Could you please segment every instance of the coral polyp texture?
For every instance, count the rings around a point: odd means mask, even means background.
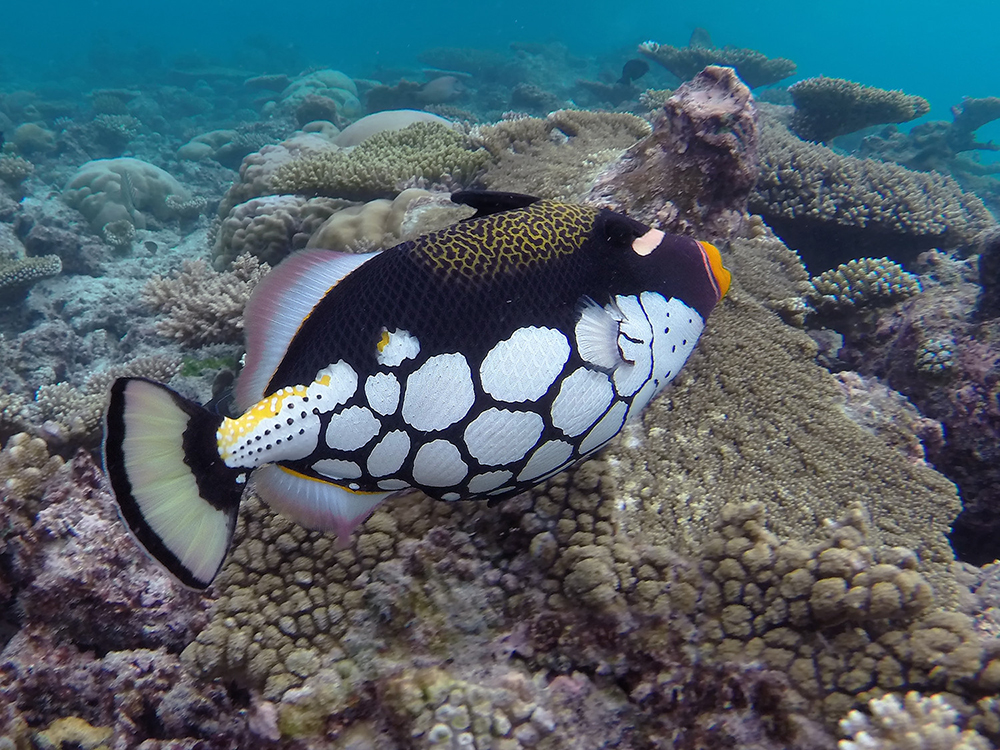
[[[838,136],[882,124],[907,122],[928,113],[930,106],[925,98],[906,94],[901,91],[881,89],[838,78],[821,77],[802,80],[788,88],[796,109],[791,121],[791,131],[805,140],[827,142]]]
[[[677,47],[648,41],[641,44],[638,51],[661,65],[682,81],[688,81],[708,65],[732,67],[750,89],[772,84],[794,74],[796,70],[796,63],[784,58],[769,58],[756,50],[726,46],[721,48],[699,46]]]
[[[961,728],[958,723],[959,712],[949,704],[946,696],[939,694],[926,696],[912,690],[901,697],[892,693],[869,701],[870,716],[854,709],[840,723],[841,731],[850,738],[839,743],[840,750],[905,750],[926,748],[936,750],[989,750],[993,747],[988,740],[975,730]]]
[[[749,203],[750,209],[761,214],[782,239],[801,253],[809,270],[822,271],[863,255],[886,255],[903,264],[914,259],[920,252],[932,248],[950,248],[971,243],[979,233],[997,222],[976,194],[965,192],[952,178],[939,174],[912,171],[897,165],[842,155],[831,149],[799,139],[766,113],[760,120],[760,176]]]

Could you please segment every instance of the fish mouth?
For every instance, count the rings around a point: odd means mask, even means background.
[[[730,271],[723,266],[720,251],[711,243],[704,241],[698,241],[706,258],[713,277],[719,292],[719,297],[720,301],[724,297],[730,288],[732,275]]]

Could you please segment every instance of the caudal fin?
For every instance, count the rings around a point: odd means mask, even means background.
[[[205,589],[217,574],[231,544],[238,507],[245,483],[245,472],[227,467],[219,456],[215,433],[223,419],[162,385],[142,378],[120,378],[113,383],[105,423],[104,462],[123,519],[140,545],[182,583],[196,589]]]

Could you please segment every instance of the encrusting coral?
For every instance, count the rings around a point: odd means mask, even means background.
[[[820,76],[799,81],[788,88],[796,109],[789,128],[803,140],[827,142],[835,137],[880,124],[907,122],[928,113],[930,104],[921,97],[859,84],[848,80]]]
[[[45,255],[47,256],[19,258],[4,260],[0,259],[0,291],[4,297],[0,306],[10,305],[17,302],[25,296],[32,285],[42,279],[58,275],[62,272],[62,261],[58,255]]]
[[[205,260],[185,260],[178,271],[170,278],[155,276],[148,281],[142,291],[141,298],[146,306],[164,315],[156,324],[156,330],[160,335],[177,340],[186,346],[196,347],[214,343],[240,344],[243,338],[243,311],[252,291],[271,267],[248,252],[234,259],[228,271],[214,271]]]

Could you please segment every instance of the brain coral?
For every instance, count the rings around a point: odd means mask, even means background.
[[[841,409],[838,383],[813,361],[814,346],[804,334],[784,325],[763,306],[792,292],[806,275],[800,266],[781,283],[771,280],[758,289],[740,286],[739,279],[763,279],[792,257],[773,237],[737,240],[728,259],[737,280],[679,381],[600,456],[500,505],[435,502],[417,494],[396,498],[373,515],[346,549],[271,512],[252,496],[240,516],[234,553],[216,583],[217,601],[212,622],[184,652],[182,661],[196,674],[263,689],[290,735],[315,734],[331,724],[361,732],[352,706],[369,706],[369,732],[388,732],[414,747],[457,747],[471,737],[513,748],[531,746],[549,734],[561,741],[609,740],[623,721],[640,747],[683,735],[681,706],[693,710],[694,677],[679,686],[671,676],[694,658],[708,671],[706,691],[732,690],[759,715],[786,712],[763,723],[764,747],[820,747],[801,734],[811,715],[832,729],[847,712],[888,691],[943,689],[965,697],[971,713],[977,697],[1000,687],[998,647],[975,632],[971,618],[957,611],[960,587],[951,572],[953,559],[945,534],[960,504],[951,483],[855,424]],[[689,736],[739,746],[737,727],[715,720]],[[750,690],[747,659],[771,675],[770,687]],[[719,669],[736,661],[738,675],[718,681]],[[366,704],[366,685],[381,698]]]
[[[135,158],[123,158],[95,160],[82,165],[63,187],[63,197],[67,204],[81,212],[88,220],[92,228],[98,232],[108,223],[121,220],[128,221],[138,228],[145,228],[145,218],[142,212],[148,212],[161,222],[175,218],[176,213],[168,198],[188,202],[193,196],[170,174],[156,166]]]
[[[239,255],[249,253],[272,265],[276,264],[290,253],[305,247],[311,235],[333,215],[351,204],[346,201],[328,198],[308,198],[291,195],[274,195],[251,199],[234,207],[219,225],[213,249],[214,267],[222,271]]]
[[[749,203],[786,242],[801,253],[809,269],[818,272],[863,255],[886,255],[903,264],[927,248],[949,248],[970,243],[980,231],[997,223],[979,198],[963,191],[952,178],[938,174],[911,171],[898,165],[841,155],[826,147],[799,140],[761,106],[760,138],[761,173]]]

